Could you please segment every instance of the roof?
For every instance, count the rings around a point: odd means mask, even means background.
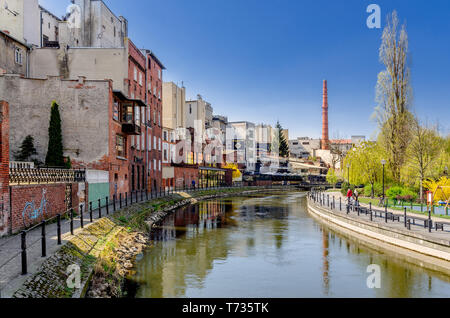
[[[147,49],[142,49],[142,51],[143,51],[152,57],[153,61],[154,59],[155,61],[162,69],[162,70],[166,70],[166,68],[162,63],[151,50]]]
[[[61,21],[63,20],[52,13],[51,12],[40,5],[39,4],[39,8],[42,12],[43,11],[52,16],[59,21]]]
[[[125,95],[122,91],[118,90],[113,90],[114,95],[118,97],[123,100],[127,101],[131,101],[136,103],[139,106],[147,106],[147,104],[143,101],[140,99],[131,99],[126,96]]]
[[[0,30],[0,34],[2,34],[6,37],[7,37],[12,40],[28,48],[29,49],[33,48],[32,47],[31,45],[19,40],[16,38],[5,32]]]
[[[336,140],[330,140],[329,142],[332,144],[351,144],[354,142],[350,139],[338,139]]]

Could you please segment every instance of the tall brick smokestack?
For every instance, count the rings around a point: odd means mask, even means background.
[[[323,96],[322,117],[322,136],[321,149],[324,150],[329,150],[329,144],[328,113],[328,99],[327,82],[325,79],[323,82]]]

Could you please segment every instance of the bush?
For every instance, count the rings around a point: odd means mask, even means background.
[[[349,186],[348,182],[344,182],[341,187],[341,193],[345,196],[346,196],[348,191],[349,187],[354,191],[355,187],[356,186],[352,185]]]
[[[417,194],[414,190],[407,188],[399,186],[393,186],[387,190],[386,194],[388,198],[394,200],[394,199],[404,201],[414,201],[416,200],[418,195]]]
[[[383,191],[383,187],[382,184],[378,183],[374,183],[373,188],[374,193],[374,197],[378,197],[382,196]],[[364,188],[364,196],[369,197],[371,197],[372,193],[372,186],[371,184],[367,184]]]

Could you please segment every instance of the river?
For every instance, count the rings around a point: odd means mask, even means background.
[[[326,297],[450,297],[450,277],[444,274],[423,269],[406,258],[371,247],[341,232],[337,232],[318,222],[307,213],[305,193],[290,192],[281,194],[269,193],[240,197],[217,199],[182,208],[170,215],[152,235],[153,245],[136,260],[136,272],[130,280],[134,286],[132,296],[139,298],[183,297],[206,298],[269,298]],[[372,263],[381,267],[381,288],[367,288],[368,273],[367,268]]]

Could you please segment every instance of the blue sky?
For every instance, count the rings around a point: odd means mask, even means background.
[[[338,1],[326,0],[128,0],[104,0],[116,15],[124,15],[129,20],[129,36],[137,46],[153,50],[167,68],[164,81],[184,82],[189,99],[200,94],[213,105],[215,114],[227,115],[231,121],[244,120],[275,125],[278,119],[290,132],[290,139],[300,136],[321,137],[322,80],[328,79],[330,137],[349,137],[356,134],[373,137],[376,132],[376,124],[371,118],[375,105],[375,87],[378,74],[383,68],[378,59],[382,29],[369,29],[366,25],[368,4],[375,3],[381,7],[383,29],[387,13],[396,9],[401,21],[406,23],[409,36],[410,58],[414,96],[413,109],[421,119],[439,124],[443,133],[450,133],[450,0],[421,1],[405,0],[342,0]],[[40,0],[40,4],[60,17],[64,13],[68,0]]]

